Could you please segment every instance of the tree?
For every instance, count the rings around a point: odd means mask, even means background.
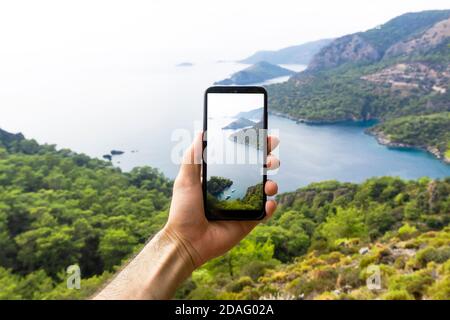
[[[99,252],[104,262],[106,270],[111,270],[113,266],[117,265],[128,255],[132,252],[137,243],[136,239],[131,235],[122,229],[108,229],[103,236],[100,241],[99,248]]]
[[[364,216],[362,211],[354,208],[337,208],[336,214],[328,217],[326,221],[322,226],[320,230],[320,234],[327,239],[330,246],[334,246],[335,241],[341,238],[366,238],[368,234],[366,225],[364,223]]]

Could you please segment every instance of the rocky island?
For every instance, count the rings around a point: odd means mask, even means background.
[[[230,135],[228,139],[233,142],[240,144],[249,145],[261,150],[263,149],[265,144],[261,140],[265,138],[267,135],[259,136],[263,133],[259,131],[264,127],[263,121],[259,121],[250,127],[239,130]],[[249,132],[250,129],[254,132]]]
[[[245,85],[258,83],[275,78],[284,76],[288,76],[294,74],[295,72],[267,62],[261,61],[245,69],[235,73],[230,76],[232,77],[213,83],[216,85]]]
[[[111,155],[115,156],[113,155],[120,155],[124,154],[124,151],[118,150],[111,150],[110,154],[111,152]]]
[[[236,120],[232,122],[226,126],[221,129],[227,130],[228,129],[232,129],[234,130],[252,126],[256,123],[246,118],[241,117]]]

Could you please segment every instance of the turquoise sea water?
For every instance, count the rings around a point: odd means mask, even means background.
[[[298,124],[291,120],[274,116],[269,117],[271,127],[280,129],[280,158],[282,164],[278,173],[274,178],[280,181],[281,190],[293,190],[299,186],[307,184],[311,182],[334,179],[342,181],[359,182],[374,176],[397,176],[407,179],[413,179],[425,176],[436,178],[450,176],[450,166],[438,160],[428,153],[420,150],[410,149],[389,148],[381,145],[371,136],[363,131],[374,123],[348,123],[329,125],[314,125]]]

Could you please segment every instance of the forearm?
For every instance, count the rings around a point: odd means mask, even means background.
[[[170,299],[173,295],[177,287],[191,274],[194,269],[194,263],[183,242],[178,239],[175,234],[163,229],[155,236],[133,260],[117,275],[115,279],[104,288],[94,299]]]

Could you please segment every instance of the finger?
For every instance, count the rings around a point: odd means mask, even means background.
[[[269,196],[274,196],[278,191],[278,185],[274,181],[268,180],[265,185],[265,193]]]
[[[272,152],[279,144],[279,142],[280,142],[278,138],[274,136],[268,136],[268,153]]]
[[[277,204],[275,200],[270,200],[266,202],[266,219],[268,219],[272,216],[275,211],[277,207]]]
[[[201,168],[202,156],[202,136],[200,132],[195,138],[193,142],[187,150],[185,151],[179,173],[177,179],[182,179],[186,182],[200,181]]]
[[[280,166],[280,162],[278,158],[271,154],[270,153],[267,157],[267,169],[272,170],[278,169]]]

